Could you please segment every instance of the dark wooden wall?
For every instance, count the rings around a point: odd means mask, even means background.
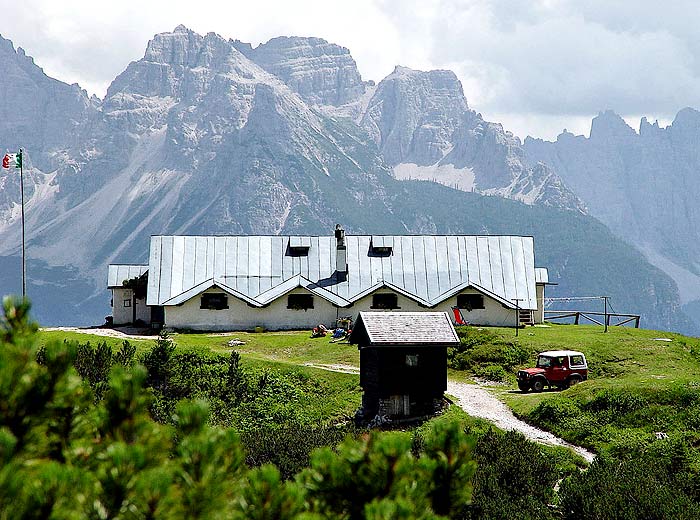
[[[364,391],[380,397],[387,397],[393,395],[430,396],[440,396],[446,391],[447,381],[447,347],[403,346],[384,346],[380,347],[364,347],[360,349],[360,384]],[[418,366],[408,366],[405,359],[409,354],[418,356]]]

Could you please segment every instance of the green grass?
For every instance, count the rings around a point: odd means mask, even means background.
[[[172,338],[178,347],[189,349],[208,349],[214,352],[223,353],[230,352],[233,348],[246,357],[272,361],[281,361],[297,364],[311,363],[318,364],[344,364],[359,366],[359,352],[356,345],[351,345],[347,343],[331,343],[329,337],[319,338],[310,338],[310,331],[285,331],[281,332],[250,333],[244,332],[223,335],[202,333],[183,333],[173,334]],[[244,342],[242,346],[230,347],[226,344],[233,339],[238,339]]]
[[[242,361],[245,368],[263,371],[269,371],[281,376],[290,376],[294,381],[303,381],[304,397],[295,403],[307,421],[313,421],[321,424],[329,421],[346,420],[353,417],[361,402],[361,392],[358,375],[333,372],[311,367],[301,366],[284,361],[273,361],[242,355]]]
[[[322,364],[342,363],[359,366],[359,354],[356,346],[345,343],[330,343],[329,338],[310,339],[310,332],[293,331],[295,332],[239,333],[222,335],[213,333],[175,333],[170,336],[176,346],[176,353],[193,351],[204,354],[228,355],[232,350],[239,351],[244,368],[260,372],[267,371],[284,376],[290,376],[291,381],[303,381],[304,395],[295,405],[305,420],[321,423],[346,419],[353,416],[362,401],[358,375],[334,372],[303,365],[307,363]],[[66,340],[95,345],[104,341],[115,351],[121,347],[123,339],[69,331],[41,330],[39,334],[39,344],[43,345],[52,340]],[[132,339],[127,340],[137,347],[137,356],[154,346],[154,340]],[[229,347],[226,342],[235,338],[244,341],[246,345]]]
[[[590,367],[590,379],[564,392],[548,391],[538,394],[523,394],[512,388],[499,391],[497,395],[509,405],[517,415],[570,441],[603,452],[626,454],[644,451],[656,442],[670,442],[656,437],[656,432],[663,432],[671,440],[689,446],[697,445],[700,436],[696,433],[700,428],[700,340],[673,333],[615,327],[605,333],[601,327],[554,325],[548,328],[528,328],[520,331],[518,342],[532,351],[531,366],[538,351],[564,349],[579,350],[585,353]],[[502,336],[513,337],[513,331],[506,329],[490,329]],[[656,341],[655,338],[667,338],[673,341]],[[700,457],[696,451],[694,457]]]
[[[120,338],[115,338],[69,331],[51,330],[47,330],[41,329],[38,334],[39,342],[40,347],[51,341],[62,341],[66,340],[84,343],[88,341],[93,345],[103,341],[116,350],[121,347],[123,340]],[[129,339],[128,341],[137,347],[138,351],[146,350],[153,345],[153,341],[149,340]],[[154,335],[154,340],[157,338]]]
[[[507,366],[510,371],[534,364],[538,351],[563,349],[580,350],[586,354],[590,368],[590,380],[565,391],[522,394],[516,390],[512,376],[506,380],[510,385],[496,387],[493,391],[523,419],[550,430],[568,440],[601,451],[620,451],[641,449],[655,441],[655,432],[662,432],[690,443],[695,443],[695,431],[700,430],[700,339],[686,337],[679,334],[630,328],[611,327],[607,334],[598,326],[553,325],[549,327],[532,327],[520,330],[517,339],[512,328],[483,328],[470,331],[470,371],[449,369],[450,379],[466,382],[483,368],[496,366],[511,354],[508,345],[515,344],[516,348],[526,352],[530,360],[519,366]],[[359,354],[356,346],[345,343],[331,343],[329,338],[311,338],[308,331],[215,334],[201,333],[179,333],[172,336],[180,352],[191,350],[225,355],[235,348],[241,355],[243,363],[250,368],[293,373],[319,381],[319,393],[302,405],[308,408],[308,414],[316,418],[349,415],[360,405],[359,376],[329,372],[304,365],[343,364],[359,367]],[[41,331],[41,342],[61,338],[95,342],[106,341],[117,349],[122,340],[61,331]],[[132,340],[140,351],[145,351],[154,343],[148,340]],[[230,339],[240,339],[245,345],[234,347],[226,345]],[[672,341],[655,341],[654,338],[668,338]]]

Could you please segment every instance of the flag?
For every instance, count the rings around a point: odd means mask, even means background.
[[[16,168],[22,168],[22,154],[21,150],[18,154],[14,154],[6,153],[2,160],[2,166],[5,170],[13,167]]]

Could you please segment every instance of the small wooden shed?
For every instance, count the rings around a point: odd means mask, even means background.
[[[358,414],[358,419],[371,420],[377,415],[391,419],[402,419],[419,417],[431,414],[440,406],[447,386],[447,347],[458,345],[459,341],[449,316],[444,312],[361,312],[350,337],[350,342],[358,345],[360,352],[360,384],[363,390],[362,407]]]

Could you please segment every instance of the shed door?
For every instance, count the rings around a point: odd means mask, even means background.
[[[390,414],[396,416],[404,415],[406,416],[410,415],[410,399],[408,395],[395,395],[390,397]]]

